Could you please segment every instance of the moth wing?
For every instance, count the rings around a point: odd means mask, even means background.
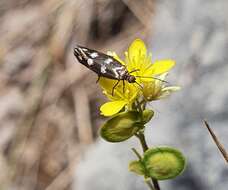
[[[79,47],[75,48],[75,55],[80,63],[81,63],[99,75],[107,78],[119,80],[121,76],[121,73],[125,72],[126,70],[125,66],[123,65],[114,58],[110,56],[95,50],[90,49],[82,46],[77,46]]]

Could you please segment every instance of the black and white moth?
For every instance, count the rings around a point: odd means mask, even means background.
[[[117,82],[113,87],[112,91],[112,95],[113,95],[115,87],[116,87],[121,80],[122,80],[124,85],[124,81],[128,81],[130,83],[137,83],[136,80],[135,76],[134,76],[129,73],[133,72],[137,71],[136,70],[129,72],[128,71],[124,65],[123,65],[118,61],[114,58],[106,54],[99,52],[95,50],[88,49],[88,48],[77,45],[74,50],[74,54],[78,61],[89,69],[96,73],[98,75],[98,79],[97,82],[99,81],[100,77],[103,77],[115,80],[117,80]]]
[[[136,77],[143,78],[150,78],[162,81],[163,82],[167,82],[165,81],[155,77],[135,76],[134,76],[130,74],[139,70],[137,69],[129,72],[126,67],[113,57],[103,53],[84,47],[77,45],[74,50],[74,54],[78,61],[89,69],[96,73],[98,75],[98,79],[97,82],[99,81],[100,77],[103,77],[115,80],[117,80],[116,84],[113,86],[112,91],[112,96],[115,88],[119,83],[121,80],[123,83],[123,92],[124,90],[124,81],[126,81],[130,83],[135,83],[141,87],[142,88],[140,84],[136,82]]]

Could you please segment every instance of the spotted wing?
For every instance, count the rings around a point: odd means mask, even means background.
[[[98,74],[98,76],[106,77],[107,78],[114,79],[118,80],[123,79],[123,75],[128,71],[126,69],[122,64],[112,57],[103,53],[80,46],[77,46],[74,50],[74,54],[78,60],[78,61],[91,70]]]

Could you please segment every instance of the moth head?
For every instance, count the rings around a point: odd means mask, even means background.
[[[129,75],[127,81],[130,83],[134,83],[136,80],[135,76],[131,75]]]

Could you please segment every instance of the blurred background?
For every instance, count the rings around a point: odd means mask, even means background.
[[[169,145],[179,148],[187,157],[188,165],[183,175],[173,180],[161,181],[161,189],[190,190],[228,190],[228,174],[227,165],[212,141],[207,131],[203,126],[202,119],[207,119],[216,134],[227,150],[228,147],[228,0],[222,0],[139,0],[0,0],[0,189],[29,190],[138,190],[147,189],[142,178],[128,172],[128,161],[135,158],[130,148],[134,146],[140,149],[137,139],[133,138],[120,144],[114,144],[103,141],[98,135],[99,126],[106,120],[99,115],[99,106],[106,100],[96,82],[97,76],[77,62],[73,55],[73,49],[76,43],[104,52],[110,50],[115,51],[123,57],[123,53],[135,38],[142,38],[147,45],[149,50],[153,52],[153,59],[171,58],[176,60],[177,64],[170,74],[168,80],[173,84],[180,85],[183,89],[166,100],[149,104],[156,111],[155,117],[147,127],[146,136],[150,145]]]

